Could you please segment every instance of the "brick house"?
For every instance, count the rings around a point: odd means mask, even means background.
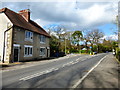
[[[36,23],[30,19],[30,13],[29,9],[23,10],[22,10],[17,13],[7,8],[2,8],[4,9],[0,9],[0,60],[4,62],[10,63],[11,62],[16,62],[29,60],[33,59],[38,59],[45,58],[50,56],[50,50],[49,43],[50,35],[40,26]]]

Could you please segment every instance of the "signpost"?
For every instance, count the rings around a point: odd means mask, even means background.
[[[90,48],[90,55],[92,55],[92,49],[91,51],[92,47],[93,46],[88,47]]]

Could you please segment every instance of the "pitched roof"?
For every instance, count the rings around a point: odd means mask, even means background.
[[[6,15],[10,20],[13,24],[14,25],[22,28],[27,29],[31,31],[35,32],[39,34],[46,35],[44,36],[50,37],[50,36],[43,28],[33,21],[31,19],[28,23],[23,16],[18,13],[15,12],[7,8],[2,8],[4,9],[0,9],[0,12],[4,12]]]

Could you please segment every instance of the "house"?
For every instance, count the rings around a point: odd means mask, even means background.
[[[2,8],[4,9],[0,9],[0,60],[7,63],[23,61],[34,59],[38,59],[45,58],[50,56],[50,50],[49,43],[50,35],[40,26],[36,23],[30,19],[30,13],[29,9],[23,10],[22,10],[17,13],[7,8]]]

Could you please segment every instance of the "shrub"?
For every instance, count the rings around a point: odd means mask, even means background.
[[[120,62],[120,49],[118,48],[116,48],[116,57]]]
[[[72,48],[71,51],[71,53],[79,53],[79,50],[75,49]]]
[[[81,50],[80,49],[81,53],[86,53],[86,50]]]

